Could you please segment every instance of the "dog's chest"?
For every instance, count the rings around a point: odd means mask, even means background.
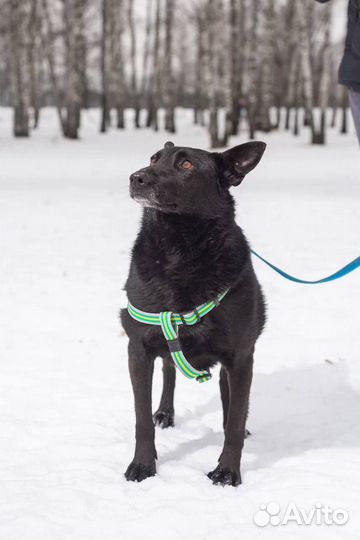
[[[208,314],[209,319],[203,318],[198,324],[191,326],[180,325],[178,328],[180,344],[185,356],[191,358],[191,362],[194,367],[201,368],[209,367],[219,360],[220,352],[219,347],[219,343],[224,344],[224,336],[222,335],[223,339],[219,341],[219,329],[215,327],[213,322]],[[144,328],[143,333],[143,344],[152,351],[155,356],[163,356],[169,354],[167,343],[161,328],[153,326]]]

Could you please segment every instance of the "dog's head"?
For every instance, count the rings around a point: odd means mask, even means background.
[[[198,149],[186,147],[176,147],[172,142],[167,142],[164,147],[153,155],[150,160],[150,165],[137,171],[130,176],[130,194],[132,198],[146,207],[152,207],[166,213],[216,215],[223,206],[224,202],[230,198],[226,196],[230,187],[239,185],[243,179],[259,162],[264,152],[266,143],[256,141],[247,143],[237,146],[222,153],[213,153]]]

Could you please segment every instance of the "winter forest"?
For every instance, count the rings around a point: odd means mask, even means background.
[[[45,106],[56,106],[60,130],[65,138],[78,139],[82,110],[94,107],[101,107],[100,132],[125,128],[124,109],[133,108],[132,122],[135,127],[177,132],[176,107],[184,107],[193,109],[193,122],[206,127],[211,147],[226,146],[230,136],[238,134],[240,129],[249,138],[255,138],[259,132],[288,129],[295,137],[306,127],[309,131],[309,141],[315,144],[326,144],[326,127],[338,125],[341,132],[347,133],[347,90],[337,84],[337,69],[343,49],[343,38],[332,39],[335,1],[324,7],[311,0],[140,0],[0,0],[1,19],[0,24],[0,105],[13,107],[13,133],[15,137],[28,137],[41,123],[41,109]]]

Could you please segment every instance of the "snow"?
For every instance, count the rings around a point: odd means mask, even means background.
[[[359,537],[360,434],[359,311],[360,272],[327,285],[307,286],[286,282],[256,259],[254,263],[268,302],[268,326],[258,343],[248,427],[252,434],[245,443],[242,467],[244,485],[237,488],[213,486],[204,474],[215,467],[223,439],[217,375],[208,384],[198,385],[178,375],[176,398],[176,428],[156,432],[158,476],[139,484],[127,483],[122,475],[132,457],[134,442],[133,398],[127,370],[127,340],[118,324],[118,308],[126,302],[122,289],[127,273],[130,249],[139,224],[140,208],[127,197],[128,173],[146,164],[150,155],[170,137],[146,130],[98,134],[98,111],[86,111],[81,141],[65,141],[59,136],[55,113],[50,109],[43,110],[40,130],[29,140],[10,139],[10,110],[0,109],[0,298],[0,372],[0,540],[148,540],[209,539],[306,538],[350,539]],[[269,145],[262,163],[235,191],[238,219],[254,249],[292,274],[313,280],[331,273],[359,254],[359,152],[353,131],[344,137],[331,130],[327,147],[309,147],[305,131],[298,140],[287,134],[260,135]],[[252,519],[262,504],[277,502],[283,512],[290,502],[307,511],[317,503],[347,510],[350,519],[345,525],[269,525],[261,529]],[[202,128],[191,126],[191,112],[179,111],[179,133],[171,138],[178,144],[207,147],[207,136]],[[154,379],[154,410],[161,390],[161,369],[158,361]],[[245,134],[232,140],[233,145],[245,140]]]

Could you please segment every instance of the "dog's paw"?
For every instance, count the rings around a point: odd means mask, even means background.
[[[125,473],[125,477],[127,481],[135,481],[140,482],[144,480],[149,477],[155,476],[156,472],[156,468],[155,463],[149,466],[148,465],[144,465],[140,463],[131,462],[127,469]]]
[[[225,486],[225,485],[236,486],[241,484],[241,477],[239,472],[233,471],[228,468],[225,468],[219,465],[212,471],[207,474],[208,478],[216,485],[220,485]]]
[[[155,425],[159,425],[162,429],[170,427],[174,427],[174,412],[172,411],[161,410],[159,409],[154,413],[153,418]]]

